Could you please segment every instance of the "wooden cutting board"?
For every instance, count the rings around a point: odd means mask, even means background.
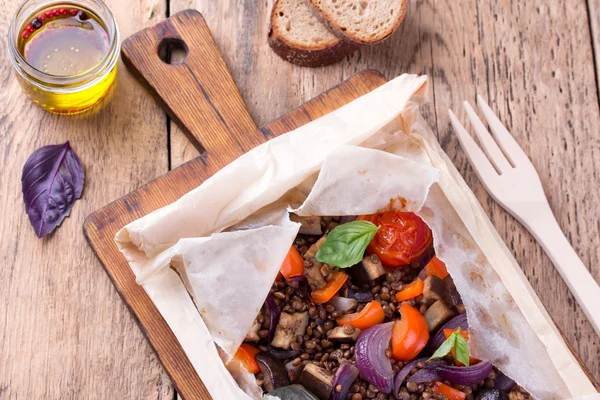
[[[385,83],[386,79],[377,71],[365,70],[285,115],[259,129],[252,120],[203,18],[197,11],[187,10],[174,15],[170,18],[125,40],[122,47],[123,60],[132,72],[146,85],[150,92],[180,126],[202,154],[198,157],[89,215],[84,223],[84,232],[90,245],[103,265],[119,293],[135,317],[165,368],[179,394],[185,399],[212,399],[169,327],[141,286],[136,284],[134,275],[113,241],[116,232],[129,223],[175,201],[201,183],[227,164],[254,147],[272,138],[299,127],[330,112]],[[186,58],[176,66],[162,61],[171,47],[178,47],[187,52]]]
[[[177,14],[155,26],[142,31],[125,40],[122,47],[122,56],[129,69],[140,78],[169,114],[184,130],[196,145],[203,151],[202,155],[89,215],[84,223],[84,231],[89,243],[158,355],[177,390],[184,399],[207,399],[211,398],[170,329],[141,286],[136,284],[134,275],[113,241],[116,232],[130,222],[171,203],[199,185],[217,171],[250,149],[272,138],[299,127],[326,114],[385,83],[386,79],[376,71],[366,70],[258,130],[252,119],[202,17],[197,11],[188,10]],[[179,66],[163,63],[157,54],[158,49],[177,40],[184,40],[188,51],[187,58]]]

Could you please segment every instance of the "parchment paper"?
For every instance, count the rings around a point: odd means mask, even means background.
[[[230,363],[229,368],[248,395],[236,385],[218,355],[228,361],[248,330],[299,227],[287,219],[286,203],[296,208],[309,196],[298,212],[308,215],[351,215],[375,212],[384,208],[416,210],[433,229],[436,252],[446,263],[466,306],[472,334],[471,344],[475,357],[489,360],[540,399],[600,398],[572,355],[518,266],[473,195],[441,149],[430,129],[418,115],[418,106],[427,92],[427,77],[403,75],[332,113],[260,146],[241,157],[175,203],[130,224],[117,234],[116,240],[137,277],[175,334],[214,399],[256,398],[257,392],[250,376]],[[229,276],[228,269],[237,261],[235,276]],[[215,286],[229,293],[221,296]]]

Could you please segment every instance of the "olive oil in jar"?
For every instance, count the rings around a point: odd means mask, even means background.
[[[115,79],[119,47],[117,29],[111,14],[100,0],[69,3],[57,3],[30,11],[27,16],[21,19],[20,27],[14,36],[16,42],[14,47],[18,55],[13,62],[18,72],[18,76],[25,93],[44,108],[55,113],[73,114],[87,110],[100,101],[107,94]],[[94,5],[98,3],[100,15],[84,5]]]
[[[21,35],[20,51],[29,65],[47,74],[58,76],[68,76],[82,74],[97,65],[107,53],[109,48],[108,33],[99,20],[92,14],[81,9],[72,7],[62,7],[43,11],[26,26]]]

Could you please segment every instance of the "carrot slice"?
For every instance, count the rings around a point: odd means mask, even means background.
[[[296,276],[304,275],[304,262],[303,258],[295,247],[292,245],[282,264],[280,268],[280,272],[287,281]]]
[[[436,256],[434,256],[426,266],[425,268],[427,276],[432,275],[436,276],[442,280],[448,276],[448,272],[445,263]]]
[[[434,394],[439,394],[444,396],[448,400],[463,400],[466,398],[466,394],[459,390],[453,388],[438,381],[436,381],[433,386],[434,390]]]
[[[252,374],[256,374],[260,372],[260,369],[255,358],[256,355],[260,350],[248,344],[243,343],[238,349],[235,355],[234,354],[234,359],[240,361],[246,370]]]
[[[311,294],[311,297],[314,302],[318,304],[324,303],[330,300],[342,287],[348,278],[346,274],[340,271],[333,271],[332,273],[333,277],[329,280],[324,288],[313,290]]]
[[[382,306],[378,301],[374,300],[369,303],[359,312],[345,315],[337,319],[336,322],[341,326],[348,324],[353,325],[354,327],[362,330],[381,323],[385,320],[385,315]]]
[[[422,294],[424,287],[424,282],[420,278],[414,279],[414,281],[407,285],[400,291],[396,294],[396,298],[398,302],[400,302],[414,298]]]
[[[400,309],[401,320],[395,322],[393,326],[391,343],[392,349],[392,358],[398,361],[407,361],[415,358],[427,344],[429,337],[429,333],[427,323],[423,315],[415,308],[406,304],[401,304]]]

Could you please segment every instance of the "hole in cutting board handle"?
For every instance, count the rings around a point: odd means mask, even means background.
[[[158,49],[158,56],[164,63],[172,65],[177,65],[183,63],[188,56],[189,50],[185,42],[178,38],[163,38],[159,44]]]

